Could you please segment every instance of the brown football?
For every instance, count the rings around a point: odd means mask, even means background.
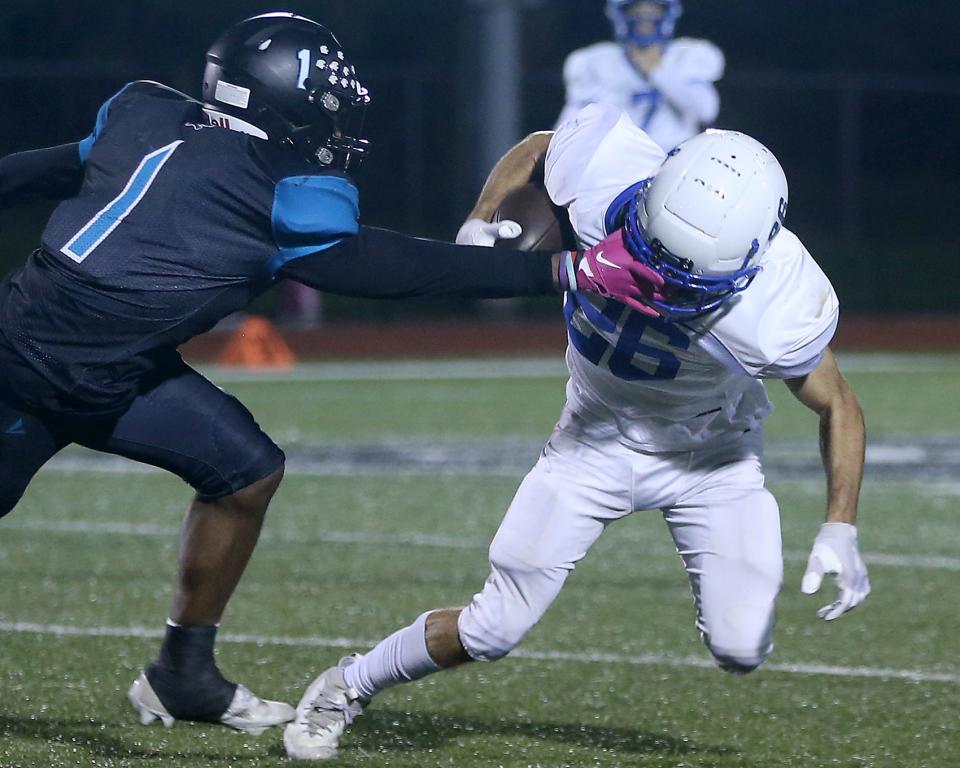
[[[565,209],[553,204],[543,187],[531,182],[515,190],[506,197],[492,217],[493,222],[508,220],[517,222],[522,228],[522,234],[517,238],[501,240],[496,242],[497,247],[528,251],[537,250],[556,252],[562,250],[575,250],[578,246],[575,233]]]

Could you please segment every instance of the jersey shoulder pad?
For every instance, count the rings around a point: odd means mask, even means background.
[[[150,108],[149,104],[157,107],[158,102],[183,105],[188,104],[197,105],[201,104],[185,94],[156,82],[143,80],[130,82],[126,85],[102,106],[97,118],[97,136],[108,118],[115,114],[129,110],[137,111]]]
[[[607,41],[598,43],[573,51],[567,56],[564,67],[564,72],[574,74],[581,70],[604,65],[614,58],[619,58],[623,57],[622,47],[617,43]]]
[[[591,245],[604,239],[609,210],[627,190],[655,173],[665,156],[663,150],[622,111],[614,106],[596,104],[585,108],[573,119],[559,129],[550,144],[545,165],[545,181],[547,190],[554,202],[567,208],[572,223],[581,241]]]
[[[763,269],[751,285],[732,302],[729,310],[706,321],[712,335],[726,348],[749,375],[759,378],[794,378],[808,374],[818,365],[835,331],[839,317],[839,302],[829,279],[793,233],[784,228],[764,256]]]
[[[174,101],[200,103],[195,99],[175,89],[155,81],[143,80],[130,82],[123,90],[122,93],[126,96],[147,96]]]
[[[703,39],[680,37],[670,42],[665,51],[663,66],[676,70],[678,74],[691,80],[696,80],[706,82],[716,82],[722,78],[725,70],[725,58],[723,52],[712,42]]]
[[[94,145],[103,133],[107,120],[110,115],[113,108],[136,82],[125,85],[101,105],[96,116],[94,127],[90,134],[78,143],[79,154],[81,163],[85,163]]]
[[[624,64],[624,55],[620,44],[608,42],[602,42],[572,52],[566,59],[563,70],[568,96],[585,102],[594,100],[588,90],[603,89],[603,81],[615,76],[619,65]]]
[[[544,171],[545,187],[556,205],[568,205],[575,197],[579,183],[591,159],[604,138],[620,119],[623,113],[619,108],[607,104],[593,103],[583,108],[570,120],[558,127],[550,141],[545,159]]]
[[[359,230],[359,192],[350,179],[338,174],[285,177],[276,186],[271,216],[274,237],[279,251],[269,267],[274,274],[285,262],[331,247],[347,236],[356,235]]]

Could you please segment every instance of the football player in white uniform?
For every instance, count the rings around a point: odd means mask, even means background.
[[[863,413],[828,347],[838,321],[838,302],[831,284],[795,234],[782,227],[787,207],[787,182],[778,160],[756,140],[733,131],[707,131],[666,154],[618,108],[593,104],[553,133],[533,134],[510,151],[495,168],[471,217],[457,236],[461,242],[493,244],[503,223],[487,223],[504,197],[540,170],[550,198],[565,207],[583,245],[595,244],[622,227],[626,248],[658,277],[637,310],[598,296],[568,291],[564,305],[569,337],[567,403],[538,463],[523,480],[490,547],[490,576],[467,608],[429,611],[363,656],[349,656],[314,680],[284,736],[290,756],[316,759],[333,756],[344,728],[378,690],[471,660],[488,661],[506,656],[541,618],[576,565],[610,523],[639,510],[660,509],[682,559],[695,600],[697,630],[720,668],[739,675],[756,669],[771,653],[776,601],[783,575],[778,503],[763,484],[762,422],[771,410],[762,379],[782,379],[797,398],[820,416],[820,440],[828,488],[826,519],[816,537],[800,589],[816,593],[825,574],[835,575],[840,595],[817,614],[829,622],[861,603],[871,590],[855,527],[865,445]]]
[[[674,27],[682,12],[681,0],[607,0],[606,12],[613,25],[616,41],[598,43],[573,52],[567,59],[564,68],[566,103],[556,125],[561,125],[591,103],[602,103],[619,107],[662,148],[669,150],[715,121],[719,111],[719,97],[714,83],[723,77],[725,62],[721,50],[707,40],[688,38],[673,38]]]

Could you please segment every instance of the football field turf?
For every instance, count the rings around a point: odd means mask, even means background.
[[[475,665],[383,693],[357,722],[342,744],[337,766],[685,766],[691,768],[818,766],[907,768],[960,766],[960,537],[957,532],[960,501],[960,357],[849,356],[840,359],[865,408],[871,444],[861,510],[861,544],[875,590],[864,606],[828,626],[814,615],[834,592],[809,598],[798,592],[805,557],[822,516],[824,488],[816,447],[817,422],[776,383],[768,387],[779,409],[768,419],[768,483],[782,505],[786,567],[774,653],[762,670],[740,679],[717,671],[697,638],[686,577],[658,512],[641,513],[612,526],[569,580],[557,603],[512,657],[493,665]],[[555,361],[306,366],[281,377],[211,371],[213,378],[243,399],[289,456],[289,472],[268,517],[264,536],[222,624],[218,659],[226,674],[265,696],[295,701],[313,676],[350,650],[360,650],[432,607],[464,604],[486,577],[486,547],[523,473],[533,464],[563,402],[563,367]],[[155,654],[170,601],[178,525],[189,494],[176,478],[70,449],[39,474],[19,507],[0,524],[0,766],[262,766],[286,764],[277,728],[256,738],[207,725],[178,723],[172,730],[138,725],[124,695],[137,670]]]

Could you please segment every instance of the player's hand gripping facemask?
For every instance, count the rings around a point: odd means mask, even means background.
[[[660,314],[655,308],[656,303],[665,300],[663,292],[664,281],[661,275],[633,257],[625,243],[623,230],[618,230],[594,246],[584,251],[567,251],[562,254],[558,278],[561,290],[594,293],[621,303],[640,313],[655,317]]]

